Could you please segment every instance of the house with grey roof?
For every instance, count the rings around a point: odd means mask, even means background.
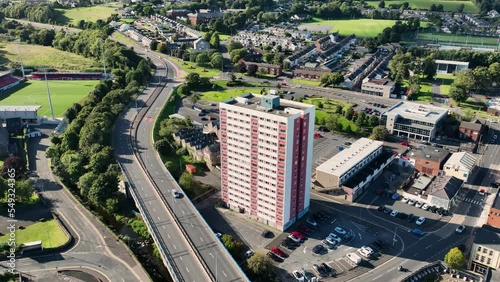
[[[468,268],[474,272],[492,278],[488,281],[500,281],[500,229],[492,227],[487,225],[483,225],[482,228],[478,228],[475,234],[474,241],[471,247],[468,264]]]
[[[453,206],[457,205],[460,201],[458,196],[464,184],[464,181],[453,176],[441,176],[435,178],[433,182],[431,183],[427,189],[427,203],[432,206],[437,206],[449,211]]]

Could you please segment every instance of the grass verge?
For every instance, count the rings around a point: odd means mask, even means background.
[[[315,86],[319,86],[320,83],[319,80],[315,80],[297,79],[291,79],[291,83],[300,84],[298,85]]]
[[[195,63],[182,61],[183,60],[174,57],[170,57],[168,58],[176,62],[181,69],[187,73],[197,73],[202,77],[213,77],[218,76],[222,73],[219,69],[207,68],[198,67]]]
[[[38,222],[28,226],[23,229],[18,229],[16,232],[16,241],[17,245],[30,242],[41,240],[44,248],[54,248],[59,247],[65,244],[69,239],[66,234],[63,230],[54,219],[53,219],[42,222]],[[6,234],[0,237],[0,243],[8,242],[10,234]]]

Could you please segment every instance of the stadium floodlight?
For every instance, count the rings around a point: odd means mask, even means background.
[[[104,70],[104,77],[107,78],[106,65],[105,63],[104,48],[103,40],[101,38],[99,41],[101,45],[102,55],[103,64]]]
[[[21,67],[21,71],[22,71],[23,78],[25,78],[25,73],[23,65],[22,58],[20,52],[19,46],[20,42],[20,40],[16,40],[15,42],[17,45],[17,49],[20,63]]]
[[[55,120],[54,112],[52,103],[51,98],[50,90],[49,88],[47,76],[47,67],[45,66],[41,68],[45,71],[44,72],[46,85],[47,92],[49,103],[50,108],[51,112],[52,120]]]

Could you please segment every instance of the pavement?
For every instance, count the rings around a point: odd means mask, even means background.
[[[45,152],[50,145],[49,135],[54,129],[49,127],[40,129],[46,135],[41,138],[29,138],[28,155],[30,159],[30,170],[35,172],[39,175],[35,180],[35,186],[41,193],[45,199],[49,200],[51,210],[58,215],[77,236],[75,245],[69,250],[60,254],[50,254],[27,258],[21,258],[17,260],[16,265],[18,271],[30,274],[42,271],[55,272],[57,268],[77,268],[82,267],[99,273],[110,281],[150,281],[149,276],[126,246],[119,240],[99,221],[87,210],[65,189],[57,182],[51,171]]]

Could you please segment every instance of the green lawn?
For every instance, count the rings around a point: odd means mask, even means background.
[[[324,98],[308,98],[301,101],[304,103],[315,105],[316,107],[315,115],[317,120],[320,121],[326,119],[329,115],[334,113],[336,106],[340,104],[345,107],[346,103],[332,99]],[[343,130],[346,130],[347,127],[350,126],[352,132],[358,132],[358,127],[352,122],[340,115],[339,120],[343,127]],[[318,108],[318,104],[322,104],[322,108]]]
[[[380,33],[384,29],[388,27],[392,27],[396,21],[394,20],[381,20],[363,19],[341,20],[324,20],[317,18],[313,18],[314,22],[310,23],[306,23],[299,26],[299,29],[306,29],[310,31],[325,31],[326,28],[330,29],[331,32],[339,32],[340,35],[350,35],[354,34],[359,37],[374,37]]]
[[[75,25],[81,20],[94,22],[99,19],[105,20],[113,14],[119,13],[116,10],[117,6],[113,7],[106,5],[98,5],[100,6],[86,7],[82,7],[67,9],[55,9],[63,13],[63,18],[58,20],[66,24],[71,24]]]
[[[231,37],[230,35],[220,34],[219,37],[220,41],[224,41],[230,39]]]
[[[211,101],[217,102],[221,102],[226,100],[240,96],[247,93],[251,93],[260,94],[260,92],[262,88],[247,88],[236,87],[232,88],[226,88],[222,90],[214,91],[208,91],[201,93],[201,99]]]
[[[24,44],[19,44],[19,51],[25,68],[46,66],[50,68],[56,69],[59,71],[84,71],[89,68],[94,66],[94,62],[92,59],[71,53],[58,50],[54,48],[45,46]],[[11,43],[7,43],[5,44],[0,44],[0,52],[4,53],[5,60],[0,59],[0,65],[7,65],[10,63],[19,63],[19,58],[17,44]]]
[[[54,219],[43,222],[38,222],[28,226],[23,229],[18,229],[16,232],[16,242],[18,246],[24,243],[36,241],[41,240],[44,248],[53,248],[58,247],[66,243],[69,239]],[[10,235],[8,233],[0,237],[0,242],[7,242]]]
[[[195,65],[197,64],[190,62],[185,62],[180,59],[174,57],[170,57],[168,58],[176,62],[182,70],[183,70],[187,73],[197,73],[202,77],[213,77],[218,76],[222,73],[219,69],[207,68],[202,68]]]
[[[443,11],[457,12],[457,9],[460,4],[464,4],[464,12],[471,13],[476,13],[479,11],[478,7],[474,5],[471,1],[456,1],[440,0],[436,1],[428,0],[410,0],[412,1],[404,0],[386,0],[385,3],[386,8],[389,8],[389,4],[401,4],[405,2],[409,2],[409,7],[415,9],[430,9],[431,4],[439,5],[439,4],[443,5]],[[380,1],[373,0],[364,1],[370,6],[377,7]]]
[[[51,117],[50,108],[48,100],[45,81],[30,80],[16,87],[0,93],[0,100],[2,105],[40,105],[42,106],[38,112],[38,116],[44,116]],[[62,81],[52,80],[48,82],[55,116],[58,117],[62,116],[64,112],[76,102],[80,100],[87,95],[89,91],[93,90],[99,81]]]
[[[319,86],[319,80],[315,80],[297,79],[291,79],[291,83],[302,85],[313,86]]]
[[[456,35],[444,33],[419,33],[416,39],[419,40],[431,40],[436,43],[445,44],[453,44],[472,45],[476,46],[497,47],[498,45],[498,37],[473,36],[461,35]]]
[[[137,43],[136,42],[132,40],[132,39],[121,33],[117,31],[115,31],[111,36],[118,41],[123,44],[129,46],[133,46]]]
[[[126,18],[122,18],[118,21],[120,22],[130,24],[136,21],[134,20],[136,19]]]

